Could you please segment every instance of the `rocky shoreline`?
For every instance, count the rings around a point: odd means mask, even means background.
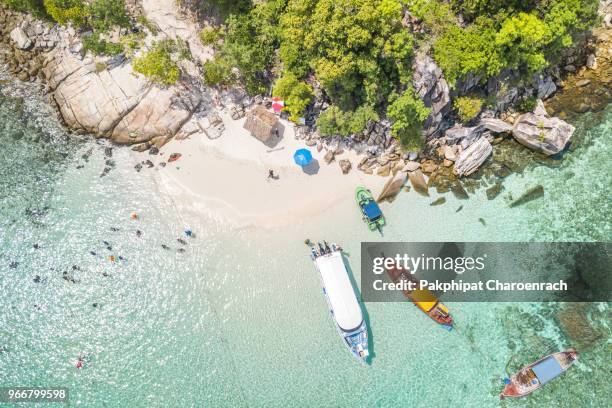
[[[339,169],[345,174],[353,169],[390,178],[380,199],[391,199],[410,181],[415,191],[426,194],[430,187],[441,193],[451,192],[459,198],[466,198],[480,188],[485,188],[489,199],[497,197],[503,189],[503,179],[511,173],[521,171],[532,162],[555,164],[571,140],[575,128],[565,121],[571,114],[603,109],[611,99],[612,34],[609,2],[602,2],[600,9],[604,26],[588,33],[563,55],[559,64],[534,77],[532,83],[516,85],[516,73],[507,71],[481,85],[479,78],[469,78],[451,90],[441,70],[428,55],[416,56],[413,64],[415,92],[432,111],[424,123],[425,148],[420,152],[404,152],[390,133],[390,121],[370,122],[363,132],[346,137],[321,137],[313,126],[298,126],[295,135],[307,145],[326,152],[325,161],[329,166],[347,148],[363,153],[358,164],[342,159],[338,160]],[[136,151],[158,149],[173,138],[179,139],[198,134],[213,138],[219,137],[224,130],[218,114],[219,109],[229,110],[233,119],[239,119],[255,104],[270,104],[270,100],[263,97],[249,98],[241,89],[231,89],[219,94],[204,86],[196,74],[200,68],[192,64],[176,86],[161,87],[132,72],[129,58],[122,54],[112,57],[95,56],[85,52],[80,36],[74,29],[43,22],[0,6],[0,46],[9,71],[22,81],[39,81],[44,84],[66,126],[73,130],[109,139],[114,143],[129,145]],[[454,115],[451,102],[456,96],[479,91],[494,97],[495,103],[482,110],[478,117],[466,124],[460,124]],[[306,123],[313,125],[315,116],[325,108],[325,101],[318,100],[307,110]],[[517,112],[514,107],[529,98],[538,101],[531,112]],[[155,35],[176,38],[178,32],[163,32]],[[535,152],[527,154],[522,145]]]

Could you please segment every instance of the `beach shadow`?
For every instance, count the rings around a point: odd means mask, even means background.
[[[374,340],[371,329],[369,314],[361,297],[361,293],[358,286],[353,272],[349,263],[346,255],[342,251],[342,256],[348,275],[350,281],[354,291],[357,295],[367,329],[368,341],[368,347],[369,355],[366,360],[366,364],[371,365],[372,361],[375,357]]]
[[[309,175],[314,175],[318,173],[320,169],[319,161],[313,158],[313,160],[307,165],[302,167],[303,172]]]

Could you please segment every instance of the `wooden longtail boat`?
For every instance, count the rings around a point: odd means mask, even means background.
[[[500,399],[507,397],[519,397],[527,395],[534,391],[563,373],[577,360],[577,351],[573,349],[551,354],[521,369],[510,377],[505,379],[506,384],[504,389],[500,394]]]
[[[435,321],[449,330],[452,330],[453,320],[448,309],[445,305],[441,303],[429,289],[416,289],[411,291],[407,290],[402,291],[406,297],[410,300],[422,311]],[[409,271],[394,267],[393,267],[386,270],[393,282],[398,283],[403,281],[419,283]]]

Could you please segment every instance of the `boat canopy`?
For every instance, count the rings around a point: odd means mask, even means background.
[[[318,257],[315,261],[322,277],[323,283],[325,289],[336,321],[339,327],[346,332],[350,332],[358,328],[361,324],[363,320],[362,312],[349,278],[341,253],[337,251]]]
[[[428,312],[435,306],[437,302],[437,298],[435,296],[430,290],[426,289],[416,289],[410,293],[411,298],[417,305],[420,308],[426,312]]]
[[[550,356],[533,366],[532,369],[535,374],[542,385],[545,384],[560,375],[564,371],[557,360],[552,356]]]
[[[374,220],[378,218],[382,215],[382,213],[379,207],[374,200],[369,200],[368,202],[362,205],[365,214],[370,220]]]

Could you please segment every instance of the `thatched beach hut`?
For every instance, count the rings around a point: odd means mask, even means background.
[[[249,131],[252,135],[264,143],[267,143],[270,138],[280,133],[280,123],[277,116],[270,112],[262,106],[258,105],[249,112],[243,127]]]

